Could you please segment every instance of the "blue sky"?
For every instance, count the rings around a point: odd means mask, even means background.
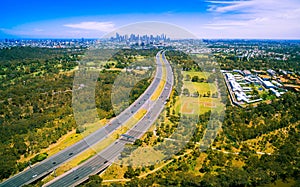
[[[187,0],[183,1],[171,0],[134,1],[130,0],[124,1],[90,0],[43,0],[39,1],[27,0],[1,0],[0,23],[0,38],[98,38],[112,31],[125,25],[137,22],[150,21],[157,21],[174,24],[184,28],[200,38],[233,38],[296,39],[300,39],[300,0],[286,0],[282,1],[276,0]]]

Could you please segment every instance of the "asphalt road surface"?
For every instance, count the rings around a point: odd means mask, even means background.
[[[140,138],[148,129],[155,121],[163,109],[166,101],[169,97],[172,90],[173,82],[173,75],[171,67],[167,60],[166,60],[163,51],[162,58],[164,62],[166,70],[166,78],[164,87],[158,99],[153,101],[149,100],[144,104],[144,108],[147,109],[147,113],[143,117],[134,127],[127,131],[126,135],[127,137],[122,136],[117,140],[105,149],[85,162],[53,180],[46,184],[45,186],[54,187],[70,186],[74,186],[79,184],[87,180],[89,176],[95,174],[100,173],[113,163],[123,150],[126,144],[132,142],[136,139]],[[133,140],[128,141],[128,137],[132,137]],[[158,57],[156,61],[161,61]],[[156,63],[160,64],[159,62]]]
[[[162,78],[162,62],[160,61],[160,57],[161,51],[156,56],[156,61],[157,65],[155,77],[150,85],[144,93],[132,104],[125,110],[120,114],[103,127],[86,137],[82,140],[71,146],[48,158],[43,161],[32,166],[12,177],[1,183],[0,187],[4,186],[7,187],[16,187],[31,183],[37,180],[50,173],[62,164],[70,159],[75,156],[81,153],[93,145],[103,140],[129,119],[149,100],[151,96],[157,88]]]

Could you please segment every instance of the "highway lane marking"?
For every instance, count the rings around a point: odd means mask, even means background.
[[[105,154],[105,150],[109,150],[110,147],[115,145],[116,143],[121,142],[117,140],[118,142],[117,142],[113,144],[112,144],[103,150],[104,151],[103,154]],[[162,103],[163,103],[162,100],[163,100],[161,97],[160,99],[153,103],[153,104],[156,103],[157,103],[157,104],[161,102]],[[49,183],[45,185],[51,184],[50,185],[54,183],[56,181],[60,179],[56,179],[55,181],[52,181]],[[146,119],[145,118],[145,113],[143,114],[144,118],[143,116],[142,119]],[[89,163],[89,161],[88,162],[82,165],[82,166]],[[111,150],[110,153],[111,151],[115,152],[119,152],[115,150],[116,151]],[[90,158],[92,159],[88,159],[92,161],[93,161],[93,158]],[[161,95],[165,92],[161,92],[160,95]],[[68,172],[64,174],[63,173],[64,177]],[[137,121],[139,122],[143,121],[141,120]],[[154,108],[154,106],[150,107],[153,108]],[[124,142],[123,146],[125,144]]]

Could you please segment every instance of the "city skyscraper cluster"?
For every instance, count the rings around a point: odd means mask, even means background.
[[[145,35],[133,34],[127,35],[129,34],[122,35],[118,33],[116,33],[115,37],[111,37],[110,40],[110,41],[115,42],[128,42],[130,43],[135,42],[140,44],[144,43],[145,44],[152,44],[157,43],[170,41],[170,38],[167,37],[166,34],[162,33],[161,35],[155,35],[157,36],[151,35]]]

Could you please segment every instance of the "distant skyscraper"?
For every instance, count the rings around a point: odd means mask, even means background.
[[[121,42],[127,42],[125,43],[131,42],[141,44],[141,43],[148,44],[158,43],[162,42],[169,41],[169,38],[167,38],[166,34],[162,33],[161,35],[152,36],[154,35],[147,36],[149,35],[142,35],[136,34],[138,35],[132,34],[131,33],[129,37],[126,33],[126,35],[121,35],[118,33],[116,33],[115,37],[111,37],[110,41]]]

